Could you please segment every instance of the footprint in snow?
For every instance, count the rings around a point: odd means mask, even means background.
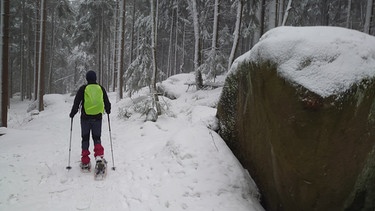
[[[9,196],[7,201],[11,204],[13,204],[17,203],[19,199],[18,198],[18,194],[13,194],[9,195]]]

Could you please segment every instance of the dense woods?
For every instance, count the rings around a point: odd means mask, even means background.
[[[43,94],[58,93],[64,94],[72,92],[85,82],[84,73],[90,69],[97,71],[99,81],[105,88],[118,93],[118,99],[124,98],[123,93],[131,94],[147,85],[155,93],[155,84],[172,75],[185,72],[195,72],[197,89],[201,88],[204,82],[214,80],[217,75],[225,73],[237,56],[249,50],[267,30],[283,25],[290,26],[338,26],[358,30],[373,35],[375,34],[375,25],[373,19],[374,9],[373,0],[303,0],[297,1],[285,0],[76,0],[1,0],[1,82],[1,126],[6,126],[6,115],[10,97],[19,96],[20,100],[29,99],[35,101],[36,109],[43,110]]]

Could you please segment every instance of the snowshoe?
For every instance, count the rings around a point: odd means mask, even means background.
[[[80,163],[80,166],[81,172],[86,173],[91,172],[91,163],[86,164]]]
[[[95,180],[103,180],[105,178],[107,171],[107,161],[103,158],[100,157],[96,158],[95,172],[94,175]]]

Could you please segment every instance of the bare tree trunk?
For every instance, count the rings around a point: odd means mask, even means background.
[[[178,38],[179,16],[179,9],[178,0],[177,0],[176,9],[176,20],[175,35],[174,56],[175,56],[174,59],[174,74],[175,74],[179,73],[177,72],[178,68]]]
[[[2,16],[1,21],[2,19],[1,25],[3,34],[2,41],[3,41],[1,57],[1,112],[1,127],[7,127],[8,110],[9,94],[8,90],[9,84],[9,65],[8,67],[9,61],[9,28],[10,4],[10,0],[2,0],[1,3],[2,3],[1,8],[2,12],[1,13]]]
[[[269,7],[269,15],[268,28],[271,29],[276,27],[277,25],[277,0],[271,0],[273,1],[269,2],[270,6]]]
[[[181,52],[182,50],[182,56],[181,60],[182,64],[180,66],[180,73],[184,71],[185,57],[185,47],[186,33],[186,29],[185,25],[186,26],[184,22],[183,23],[183,34],[182,43],[182,47]]]
[[[43,112],[44,108],[43,96],[45,92],[45,81],[44,77],[45,67],[45,47],[46,41],[45,37],[46,21],[47,17],[46,10],[46,0],[41,0],[41,18],[42,24],[41,22],[40,37],[40,51],[39,61],[38,88],[38,110]]]
[[[107,74],[107,79],[106,81],[107,85],[106,89],[108,90],[110,89],[110,85],[112,81],[111,79],[112,79],[111,62],[111,53],[112,41],[113,43],[112,38],[108,38],[109,42],[106,48],[107,54],[107,58],[106,62],[107,60],[106,66],[107,72],[106,70]]]
[[[28,29],[28,50],[27,69],[27,81],[26,79],[27,84],[26,85],[27,99],[32,100],[33,84],[34,80],[33,79],[33,75],[34,69],[32,65],[33,63],[33,58],[35,58],[35,57],[32,50],[30,49],[35,49],[35,47],[33,46],[35,39],[32,37],[36,34],[34,32],[33,34],[32,27],[33,23],[31,19],[28,19],[28,25],[27,23]]]
[[[262,34],[260,33],[262,33],[261,26],[259,26],[254,29],[254,35],[252,39],[252,44],[248,47],[252,48],[252,46],[256,44],[259,40]],[[253,7],[256,7],[255,14],[256,17],[260,20],[261,20],[262,10],[262,5],[261,7],[260,0],[257,4],[257,2],[253,2],[251,3]],[[256,5],[260,4],[259,6]],[[261,25],[261,23],[259,24]]]
[[[35,40],[34,38],[35,34],[33,30],[34,23],[32,18],[27,18],[26,21],[26,32],[25,36],[27,37],[27,50],[28,48],[26,55],[26,78],[25,76],[26,82],[26,86],[25,84],[26,92],[26,98],[30,100],[32,100],[32,94],[34,90],[33,87],[33,81],[34,83],[33,74],[34,70],[33,65],[34,57],[35,59],[34,53],[35,47],[34,49]],[[26,17],[31,17],[32,13],[30,10],[26,10],[27,12]]]
[[[216,60],[217,54],[217,49],[218,29],[219,9],[219,0],[215,0],[214,3],[214,15],[213,24],[212,29],[213,27],[212,36],[211,49],[209,53],[208,60],[207,64],[209,69],[208,72],[210,76],[211,78],[212,76],[214,80],[216,79],[217,69],[216,71],[217,58]]]
[[[101,84],[103,82],[102,79],[102,44],[102,29],[103,25],[102,21],[103,19],[103,15],[101,12],[101,20],[99,24],[98,22],[97,33],[97,53],[96,51],[97,57],[97,70],[96,70],[98,74],[98,78],[97,78],[99,83]]]
[[[219,0],[215,0],[214,7],[214,16],[213,31],[212,42],[211,46],[213,61],[211,67],[211,71],[215,72],[215,60],[217,52],[216,53],[217,47],[218,32],[218,28],[219,10]],[[215,76],[216,78],[216,75]]]
[[[41,0],[37,0],[39,1],[36,1],[36,15],[35,22],[36,20],[35,33],[35,47],[34,45],[35,51],[35,56],[34,74],[34,100],[36,101],[38,98],[38,85],[39,83],[38,81],[39,77],[38,79],[39,72],[38,74],[39,65],[39,61],[40,47],[39,49],[40,43],[40,38],[39,40],[40,34],[40,6]]]
[[[152,68],[153,72],[151,80],[151,93],[154,94],[156,93],[156,84],[157,70],[156,51],[156,39],[157,41],[156,32],[157,29],[156,22],[155,18],[156,20],[155,13],[156,15],[155,8],[155,0],[150,0],[151,6],[151,16],[152,20],[151,27],[151,41],[152,59]]]
[[[351,19],[351,8],[352,0],[348,0],[347,16],[346,23],[346,28],[351,28],[351,23],[350,25]]]
[[[283,22],[283,18],[284,6],[284,0],[279,0],[278,15],[278,26],[281,26]]]
[[[373,0],[367,0],[366,13],[364,27],[364,32],[368,34],[370,34],[370,29],[372,16],[373,6]]]
[[[137,58],[140,54],[140,48],[137,47],[138,46],[140,46],[140,41],[141,37],[140,30],[137,30],[136,34],[137,34],[136,42],[136,54],[135,58]]]
[[[282,26],[285,26],[286,22],[288,17],[289,11],[291,8],[291,6],[292,0],[289,0],[286,10],[284,16],[282,24]]]
[[[174,23],[174,16],[173,9],[171,9],[172,16],[172,20],[169,22],[171,23],[170,30],[169,40],[168,57],[168,62],[167,73],[167,77],[170,77],[172,74],[172,55],[173,43],[173,39]],[[171,7],[173,8],[174,5],[172,3]]]
[[[260,36],[262,36],[264,34],[265,30],[265,14],[266,2],[265,0],[261,0],[260,3],[261,4],[260,7],[260,27],[259,25],[260,29]]]
[[[131,35],[130,52],[130,59],[129,63],[131,64],[133,62],[134,58],[134,37],[135,21],[135,0],[133,0],[132,16],[132,20]]]
[[[201,70],[199,68],[201,64],[201,41],[200,34],[199,23],[197,7],[196,0],[191,0],[191,5],[193,18],[194,32],[195,41],[194,60],[195,79],[197,90],[199,90],[203,88],[203,82]]]
[[[157,36],[157,30],[158,30],[157,26],[156,15],[156,11],[158,6],[158,2],[156,2],[156,10],[155,7],[155,0],[150,0],[151,6],[151,15],[152,19],[151,30],[151,39],[152,59],[153,72],[151,80],[151,93],[153,97],[153,107],[156,111],[159,116],[161,113],[160,104],[159,106],[159,101],[156,88],[157,72],[157,60],[156,56]]]
[[[25,97],[25,81],[26,83],[25,77],[24,58],[24,32],[25,34],[24,29],[25,25],[24,12],[25,4],[24,0],[21,1],[22,6],[21,11],[21,22],[20,26],[21,30],[20,47],[20,100],[23,101]]]
[[[123,80],[124,72],[124,62],[125,42],[125,21],[126,17],[125,15],[126,5],[126,1],[124,0],[122,0],[122,3],[120,11],[121,22],[120,27],[120,39],[119,37],[120,43],[120,50],[118,62],[119,62],[118,72],[117,83],[118,87],[117,92],[117,99],[118,101],[122,99],[123,97],[124,78]]]
[[[119,15],[119,3],[120,2],[116,1],[116,5],[114,21],[115,22],[114,26],[115,26],[114,40],[113,59],[113,63],[112,82],[112,91],[115,92],[116,86],[116,73],[118,74],[118,62],[119,55],[118,57],[119,51],[119,22],[120,24]]]
[[[100,55],[99,59],[101,60],[100,63],[100,80],[103,85],[104,86],[105,86],[105,82],[104,78],[105,74],[105,52],[104,54],[105,50],[104,43],[105,45],[104,36],[104,12],[102,8],[101,18],[102,16],[100,27],[100,40],[99,38],[100,46]]]
[[[322,14],[320,18],[321,18],[321,25],[326,26],[330,25],[329,24],[329,5],[328,0],[321,0],[320,6],[321,14]]]
[[[228,66],[228,72],[234,60],[236,50],[237,50],[239,38],[240,36],[240,29],[242,17],[242,13],[243,7],[242,0],[237,0],[237,12],[235,28],[234,34],[234,38],[231,52],[229,57]]]
[[[48,93],[52,93],[52,85],[53,71],[53,67],[55,43],[55,24],[56,26],[55,19],[55,8],[54,8],[52,13],[51,30],[51,39],[50,54],[50,58],[48,74]]]

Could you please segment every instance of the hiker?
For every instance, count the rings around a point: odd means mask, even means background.
[[[75,97],[73,106],[69,115],[72,119],[78,111],[81,105],[81,130],[82,142],[81,149],[82,147],[81,160],[81,169],[84,170],[85,169],[90,170],[91,166],[90,159],[89,155],[90,155],[89,147],[90,143],[90,130],[94,144],[94,155],[96,162],[100,162],[104,160],[104,149],[101,143],[101,139],[102,117],[104,110],[109,116],[111,109],[111,104],[108,98],[107,93],[103,87],[96,82],[97,78],[96,73],[91,70],[86,73],[87,84],[80,87]]]

